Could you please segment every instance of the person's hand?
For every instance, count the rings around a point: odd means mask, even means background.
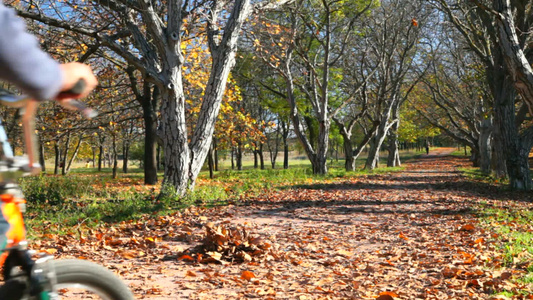
[[[82,79],[85,81],[86,85],[84,91],[74,98],[83,98],[87,96],[97,85],[97,80],[93,73],[92,69],[88,65],[76,62],[72,62],[60,65],[63,73],[63,80],[62,91],[67,91],[73,88],[78,81]],[[63,99],[59,94],[57,100]]]

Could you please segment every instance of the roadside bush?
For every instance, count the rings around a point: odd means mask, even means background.
[[[93,184],[95,180],[89,177],[65,176],[60,177],[40,176],[34,176],[30,177],[25,177],[20,180],[20,185],[28,203],[34,203],[39,204],[46,203],[55,205],[64,203],[67,199],[78,199],[91,194],[94,193]]]

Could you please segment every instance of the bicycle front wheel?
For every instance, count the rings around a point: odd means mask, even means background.
[[[64,260],[52,261],[56,276],[56,284],[57,296],[50,299],[91,299],[114,300],[133,300],[134,298],[128,287],[114,274],[104,267],[88,261],[74,259]],[[15,278],[7,281],[0,289],[0,299],[21,300],[31,299],[22,291],[25,289],[20,278]]]
[[[54,261],[54,265],[57,283],[56,287],[60,298],[71,299],[92,299],[115,300],[134,300],[133,295],[127,286],[113,273],[104,267],[88,261],[73,259],[68,260],[62,260]]]

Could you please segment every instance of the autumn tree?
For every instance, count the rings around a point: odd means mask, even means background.
[[[453,5],[443,0],[436,0],[432,2],[445,14],[455,29],[462,35],[465,42],[473,53],[478,56],[486,70],[487,82],[494,100],[493,110],[494,116],[494,143],[496,153],[503,153],[503,159],[497,165],[506,165],[505,170],[509,178],[511,187],[519,189],[531,189],[532,185],[528,160],[528,156],[533,144],[533,128],[530,123],[528,115],[531,116],[527,94],[527,73],[527,67],[523,69],[523,60],[531,56],[531,45],[527,41],[531,33],[531,7],[527,5],[527,1],[513,1],[506,7],[497,4],[505,2],[494,1],[495,9],[490,9],[493,5],[487,1],[473,2],[459,2]],[[512,34],[513,29],[509,27],[511,19],[518,20],[513,27],[524,33],[518,36]],[[521,57],[518,65],[514,55]],[[509,50],[504,48],[513,45]],[[521,70],[517,69],[520,65]]]
[[[43,10],[28,5],[27,10],[19,10],[20,14],[47,24],[63,28],[90,37],[95,42],[111,50],[123,60],[143,74],[145,78],[160,90],[161,103],[160,136],[163,143],[165,165],[164,184],[170,185],[175,192],[182,194],[193,187],[210,147],[215,123],[220,107],[229,73],[234,64],[240,29],[253,10],[278,6],[267,2],[262,2],[252,5],[249,0],[196,2],[150,2],[142,1],[120,2],[115,1],[97,2],[85,2],[80,0],[67,3],[70,10],[64,8],[56,10],[55,14],[46,14]],[[203,94],[201,111],[192,133],[187,130],[185,94],[183,88],[183,78],[184,54],[187,50],[182,48],[182,41],[194,27],[202,26],[203,23],[207,31],[208,43],[212,61],[210,76]],[[56,3],[46,2],[47,7],[56,7]]]
[[[479,166],[487,174],[491,172],[492,152],[493,120],[491,110],[493,99],[486,82],[485,71],[482,64],[477,57],[469,51],[465,51],[465,44],[459,39],[453,39],[454,33],[448,33],[442,32],[442,36],[447,38],[441,39],[440,49],[434,51],[427,62],[430,66],[430,70],[423,80],[424,84],[418,87],[414,96],[411,100],[414,108],[424,116],[426,120],[463,145],[468,145],[472,150],[472,160],[475,166]]]
[[[371,169],[377,168],[379,161],[379,152],[386,138],[390,139],[388,147],[389,153],[388,166],[399,165],[398,142],[397,133],[399,126],[401,106],[406,100],[421,75],[415,72],[419,68],[416,63],[420,61],[420,52],[423,30],[427,24],[430,14],[426,6],[415,1],[386,1],[380,7],[373,11],[373,17],[369,19],[371,23],[371,29],[368,35],[372,46],[372,51],[369,57],[375,60],[378,67],[376,75],[370,78],[368,90],[373,106],[371,111],[372,119],[379,122],[376,134],[371,140],[369,153],[364,168]]]
[[[262,62],[258,63],[258,60],[253,50],[248,47],[251,45],[245,45],[238,55],[237,64],[234,75],[250,96],[251,100],[248,105],[251,109],[253,115],[255,119],[261,122],[261,129],[266,140],[266,146],[269,153],[271,166],[274,169],[276,165],[277,157],[281,147],[283,148],[283,166],[286,170],[289,165],[289,149],[288,138],[290,131],[289,107],[285,96],[283,79],[271,68]],[[250,43],[255,43],[254,38],[255,35],[253,31],[256,26],[248,26],[246,34]],[[278,28],[273,30],[278,33]]]
[[[351,45],[351,51],[352,55],[346,56],[341,59],[342,79],[339,85],[339,90],[343,94],[352,92],[350,99],[346,100],[341,97],[340,104],[333,106],[337,108],[332,112],[332,118],[337,126],[342,137],[343,148],[345,156],[345,170],[354,172],[356,160],[374,136],[379,125],[379,121],[372,119],[370,115],[370,109],[373,104],[369,102],[369,85],[367,81],[378,71],[378,60],[374,66],[367,61],[370,45],[366,40],[358,41]],[[360,137],[354,136],[357,127]],[[358,90],[353,90],[353,86],[360,87]],[[338,100],[333,97],[333,104]]]
[[[266,14],[256,21],[256,26],[254,30],[256,37],[254,42],[258,55],[280,76],[284,79],[285,89],[276,91],[286,99],[290,108],[290,117],[296,134],[310,161],[315,174],[327,174],[327,166],[328,142],[332,119],[330,98],[336,89],[335,68],[341,57],[348,54],[347,41],[351,39],[356,39],[359,33],[355,30],[358,20],[375,4],[371,1],[349,2],[325,1],[296,1],[288,10],[275,14]],[[316,143],[314,139],[314,126],[316,126]],[[348,95],[343,101],[349,101]],[[306,110],[310,111],[305,117]],[[340,100],[338,104],[344,102]]]

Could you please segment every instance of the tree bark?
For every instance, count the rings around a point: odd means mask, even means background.
[[[239,170],[239,171],[243,169],[242,161],[243,155],[242,151],[242,147],[241,143],[238,142],[237,144],[236,153],[236,162],[237,170]]]
[[[156,162],[157,170],[159,171],[163,169],[162,164],[162,158],[161,160],[162,154],[162,149],[160,144],[158,143],[156,143]]]
[[[396,107],[393,113],[395,120],[388,133],[388,150],[387,167],[396,167],[401,166],[401,162],[399,154],[398,141],[398,131],[400,119],[399,118],[399,108]]]
[[[389,121],[390,109],[387,114],[383,117],[377,129],[376,136],[373,138],[365,165],[365,169],[372,170],[379,166],[379,153],[382,145],[385,139],[390,128],[394,123],[390,124]]]
[[[323,175],[327,174],[328,170],[327,165],[327,156],[329,144],[329,134],[331,122],[327,115],[327,111],[324,111],[321,120],[319,120],[319,131],[317,149],[316,154],[313,165],[313,173]]]
[[[333,119],[339,128],[339,132],[341,135],[343,139],[343,150],[345,154],[345,170],[348,171],[355,171],[355,160],[353,154],[354,150],[353,149],[352,142],[351,140],[352,134],[351,130],[344,125],[341,121],[334,117]]]
[[[104,149],[102,144],[99,145],[98,163],[98,171],[101,172],[102,170],[102,166],[104,159]]]
[[[185,112],[185,95],[184,97],[180,68],[174,68],[173,75],[171,81],[176,84],[162,91],[161,118],[160,128],[164,154],[164,176],[163,185],[171,185],[178,195],[182,195],[186,193],[189,183],[191,153],[187,138],[187,132]]]
[[[398,134],[390,132],[392,133],[390,134],[389,135],[389,140],[388,151],[387,166],[390,167],[396,167],[401,166],[401,162],[399,154],[397,135]]]
[[[283,162],[283,166],[284,170],[289,168],[289,147],[288,142],[289,126],[288,122],[281,121],[282,129],[281,127],[282,131],[283,151],[283,157],[284,157]]]
[[[123,166],[122,164],[123,173],[128,173],[129,157],[129,150],[130,146],[129,143],[125,142],[124,141],[123,148]]]
[[[158,88],[154,86],[154,94],[150,96],[150,91],[145,89],[144,98],[142,102],[143,112],[143,120],[145,129],[144,144],[144,183],[147,185],[152,185],[157,184],[158,180],[157,173],[158,168],[157,149],[157,117],[154,106],[157,99],[157,92]]]
[[[235,147],[232,146],[231,149],[230,153],[231,163],[231,169],[234,170],[235,168],[235,159],[234,161],[235,154]]]
[[[96,148],[93,146],[91,146],[92,154],[92,167],[95,168],[96,164]]]
[[[54,146],[55,159],[54,162],[54,175],[58,175],[59,173],[60,155],[60,149],[58,143],[60,141],[55,141]]]
[[[485,174],[491,174],[491,158],[492,152],[491,154],[492,146],[491,148],[492,125],[492,118],[486,118],[481,123],[480,134],[478,142],[479,146],[479,151],[480,155],[479,160],[480,170]]]
[[[112,158],[113,163],[112,172],[112,178],[115,179],[117,178],[118,174],[118,155],[116,139],[117,139],[115,134],[113,134],[112,141],[112,151],[113,149]]]
[[[497,124],[493,124],[493,132],[492,137],[493,143],[491,144],[492,148],[491,166],[491,170],[497,178],[508,178],[506,162],[504,151],[504,147],[502,139],[502,134],[501,134],[498,126],[494,126]]]
[[[496,23],[498,28],[499,46],[504,56],[504,60],[508,70],[512,77],[513,84],[516,89],[528,107],[530,114],[533,114],[533,69],[530,63],[526,57],[519,41],[513,16],[511,0],[493,0],[493,6],[495,11],[499,13],[496,17]]]
[[[254,161],[254,169],[260,168],[259,167],[259,159],[258,154],[259,156],[259,151],[256,147],[253,151]]]
[[[510,76],[505,76],[499,84],[495,86],[497,93],[495,96],[494,113],[495,117],[495,124],[499,129],[500,136],[499,138],[503,143],[503,149],[506,161],[507,173],[509,177],[510,185],[513,189],[524,190],[530,190],[532,186],[528,160],[528,156],[530,149],[525,149],[521,142],[521,138],[516,127],[515,116],[515,102],[516,92],[513,86],[513,82]]]
[[[344,136],[343,134],[343,147],[345,154],[345,170],[348,171],[355,171],[355,160],[353,154],[353,149],[351,140],[351,136]]]
[[[214,162],[213,158],[214,148],[213,145],[208,155],[208,161],[209,173],[210,179],[213,179],[214,177]]]
[[[78,142],[76,145],[74,152],[71,157],[68,161],[68,164],[66,170],[67,174],[70,170],[73,162],[75,160],[79,152],[80,146],[81,148],[82,140],[82,136],[81,134],[78,138]]]
[[[258,152],[260,165],[260,169],[263,170],[265,169],[264,157],[263,148],[263,143],[260,143]]]
[[[218,172],[219,170],[219,162],[218,155],[217,140],[214,136],[213,138],[213,147],[214,165],[214,170]]]
[[[46,171],[45,158],[45,152],[44,145],[41,140],[40,142],[39,140],[39,162],[41,166],[41,171],[44,172]]]
[[[71,133],[69,132],[68,131],[67,136],[63,153],[61,160],[61,173],[62,175],[66,175],[67,173],[67,163],[68,153],[70,146],[70,139]]]

